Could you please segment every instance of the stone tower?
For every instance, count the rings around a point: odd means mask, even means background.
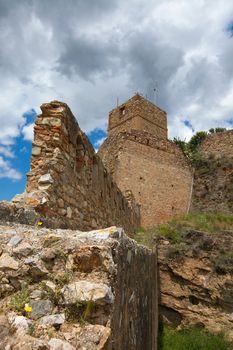
[[[171,218],[185,213],[189,210],[192,187],[192,169],[179,147],[167,139],[167,120],[166,113],[149,101],[137,94],[127,101],[110,112],[109,117],[108,136],[98,152],[105,166],[122,192],[127,196],[133,195],[141,208],[141,226],[148,228],[160,223],[166,222]]]
[[[131,99],[124,103],[120,106],[114,109],[109,113],[109,117],[108,134],[110,136],[115,133],[118,133],[124,131],[130,132],[132,130],[138,130],[150,132],[151,134],[160,139],[167,139],[167,117],[165,112],[155,105],[138,94],[137,94],[131,98]]]

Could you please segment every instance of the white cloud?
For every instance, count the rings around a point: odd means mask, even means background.
[[[14,158],[14,154],[10,147],[6,147],[0,146],[0,154],[1,154],[5,157],[10,158]]]
[[[228,0],[206,0],[196,1],[176,0],[146,1],[138,0],[98,1],[98,6],[91,1],[56,1],[56,12],[53,3],[42,0],[14,2],[14,6],[4,0],[0,0],[2,7],[0,22],[1,66],[0,71],[1,87],[0,106],[0,145],[12,145],[22,129],[23,137],[28,140],[32,138],[32,124],[24,125],[23,113],[33,107],[38,113],[40,104],[55,99],[59,99],[69,104],[84,131],[89,132],[96,128],[106,128],[108,113],[116,104],[117,95],[121,102],[130,97],[136,90],[152,98],[154,84],[158,82],[159,90],[157,99],[158,105],[168,112],[169,132],[171,136],[189,139],[193,132],[182,122],[188,118],[196,131],[218,126],[230,127],[228,122],[233,116],[233,67],[232,63],[233,51],[233,41],[226,29],[233,18],[233,3]]]
[[[22,178],[22,174],[16,170],[12,168],[11,164],[8,161],[4,160],[0,155],[0,178],[8,178],[12,180],[20,180]]]
[[[23,126],[22,131],[23,138],[28,141],[32,141],[33,140],[34,132],[34,123],[33,123]]]
[[[94,145],[97,150],[98,150],[103,143],[106,138],[107,137],[103,137],[99,139],[95,142],[95,144]]]

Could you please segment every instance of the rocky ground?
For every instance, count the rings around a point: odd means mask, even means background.
[[[168,239],[161,239],[159,245],[159,265],[161,297],[161,312],[166,323],[177,326],[178,328],[187,328],[195,326],[199,326],[207,328],[211,332],[224,332],[229,339],[233,340],[233,250],[233,231],[225,231],[217,233],[209,233],[193,230],[188,230],[182,242],[178,244],[172,244]]]

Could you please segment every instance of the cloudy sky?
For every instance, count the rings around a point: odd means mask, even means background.
[[[203,130],[218,126],[231,128],[233,124],[233,1],[227,0],[87,0],[0,0],[0,85],[1,89],[0,102],[0,199],[9,199],[15,194],[23,191],[25,183],[25,175],[29,167],[33,122],[41,104],[56,99],[68,103],[84,131],[88,133],[96,149],[105,135],[109,110],[115,107],[117,98],[122,102],[139,91],[168,112],[170,138],[176,136],[188,140],[194,131]],[[153,92],[154,87],[158,87],[157,97]]]

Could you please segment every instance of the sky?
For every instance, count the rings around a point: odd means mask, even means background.
[[[33,124],[42,104],[56,99],[67,103],[97,150],[106,136],[106,131],[109,111],[115,107],[117,99],[122,103],[138,91],[167,112],[168,118],[169,138],[177,137],[188,140],[197,131],[218,127],[233,128],[233,1],[225,0],[102,0],[0,0],[0,151],[0,200],[10,199],[16,194],[24,191],[26,178],[26,174],[29,170]]]

